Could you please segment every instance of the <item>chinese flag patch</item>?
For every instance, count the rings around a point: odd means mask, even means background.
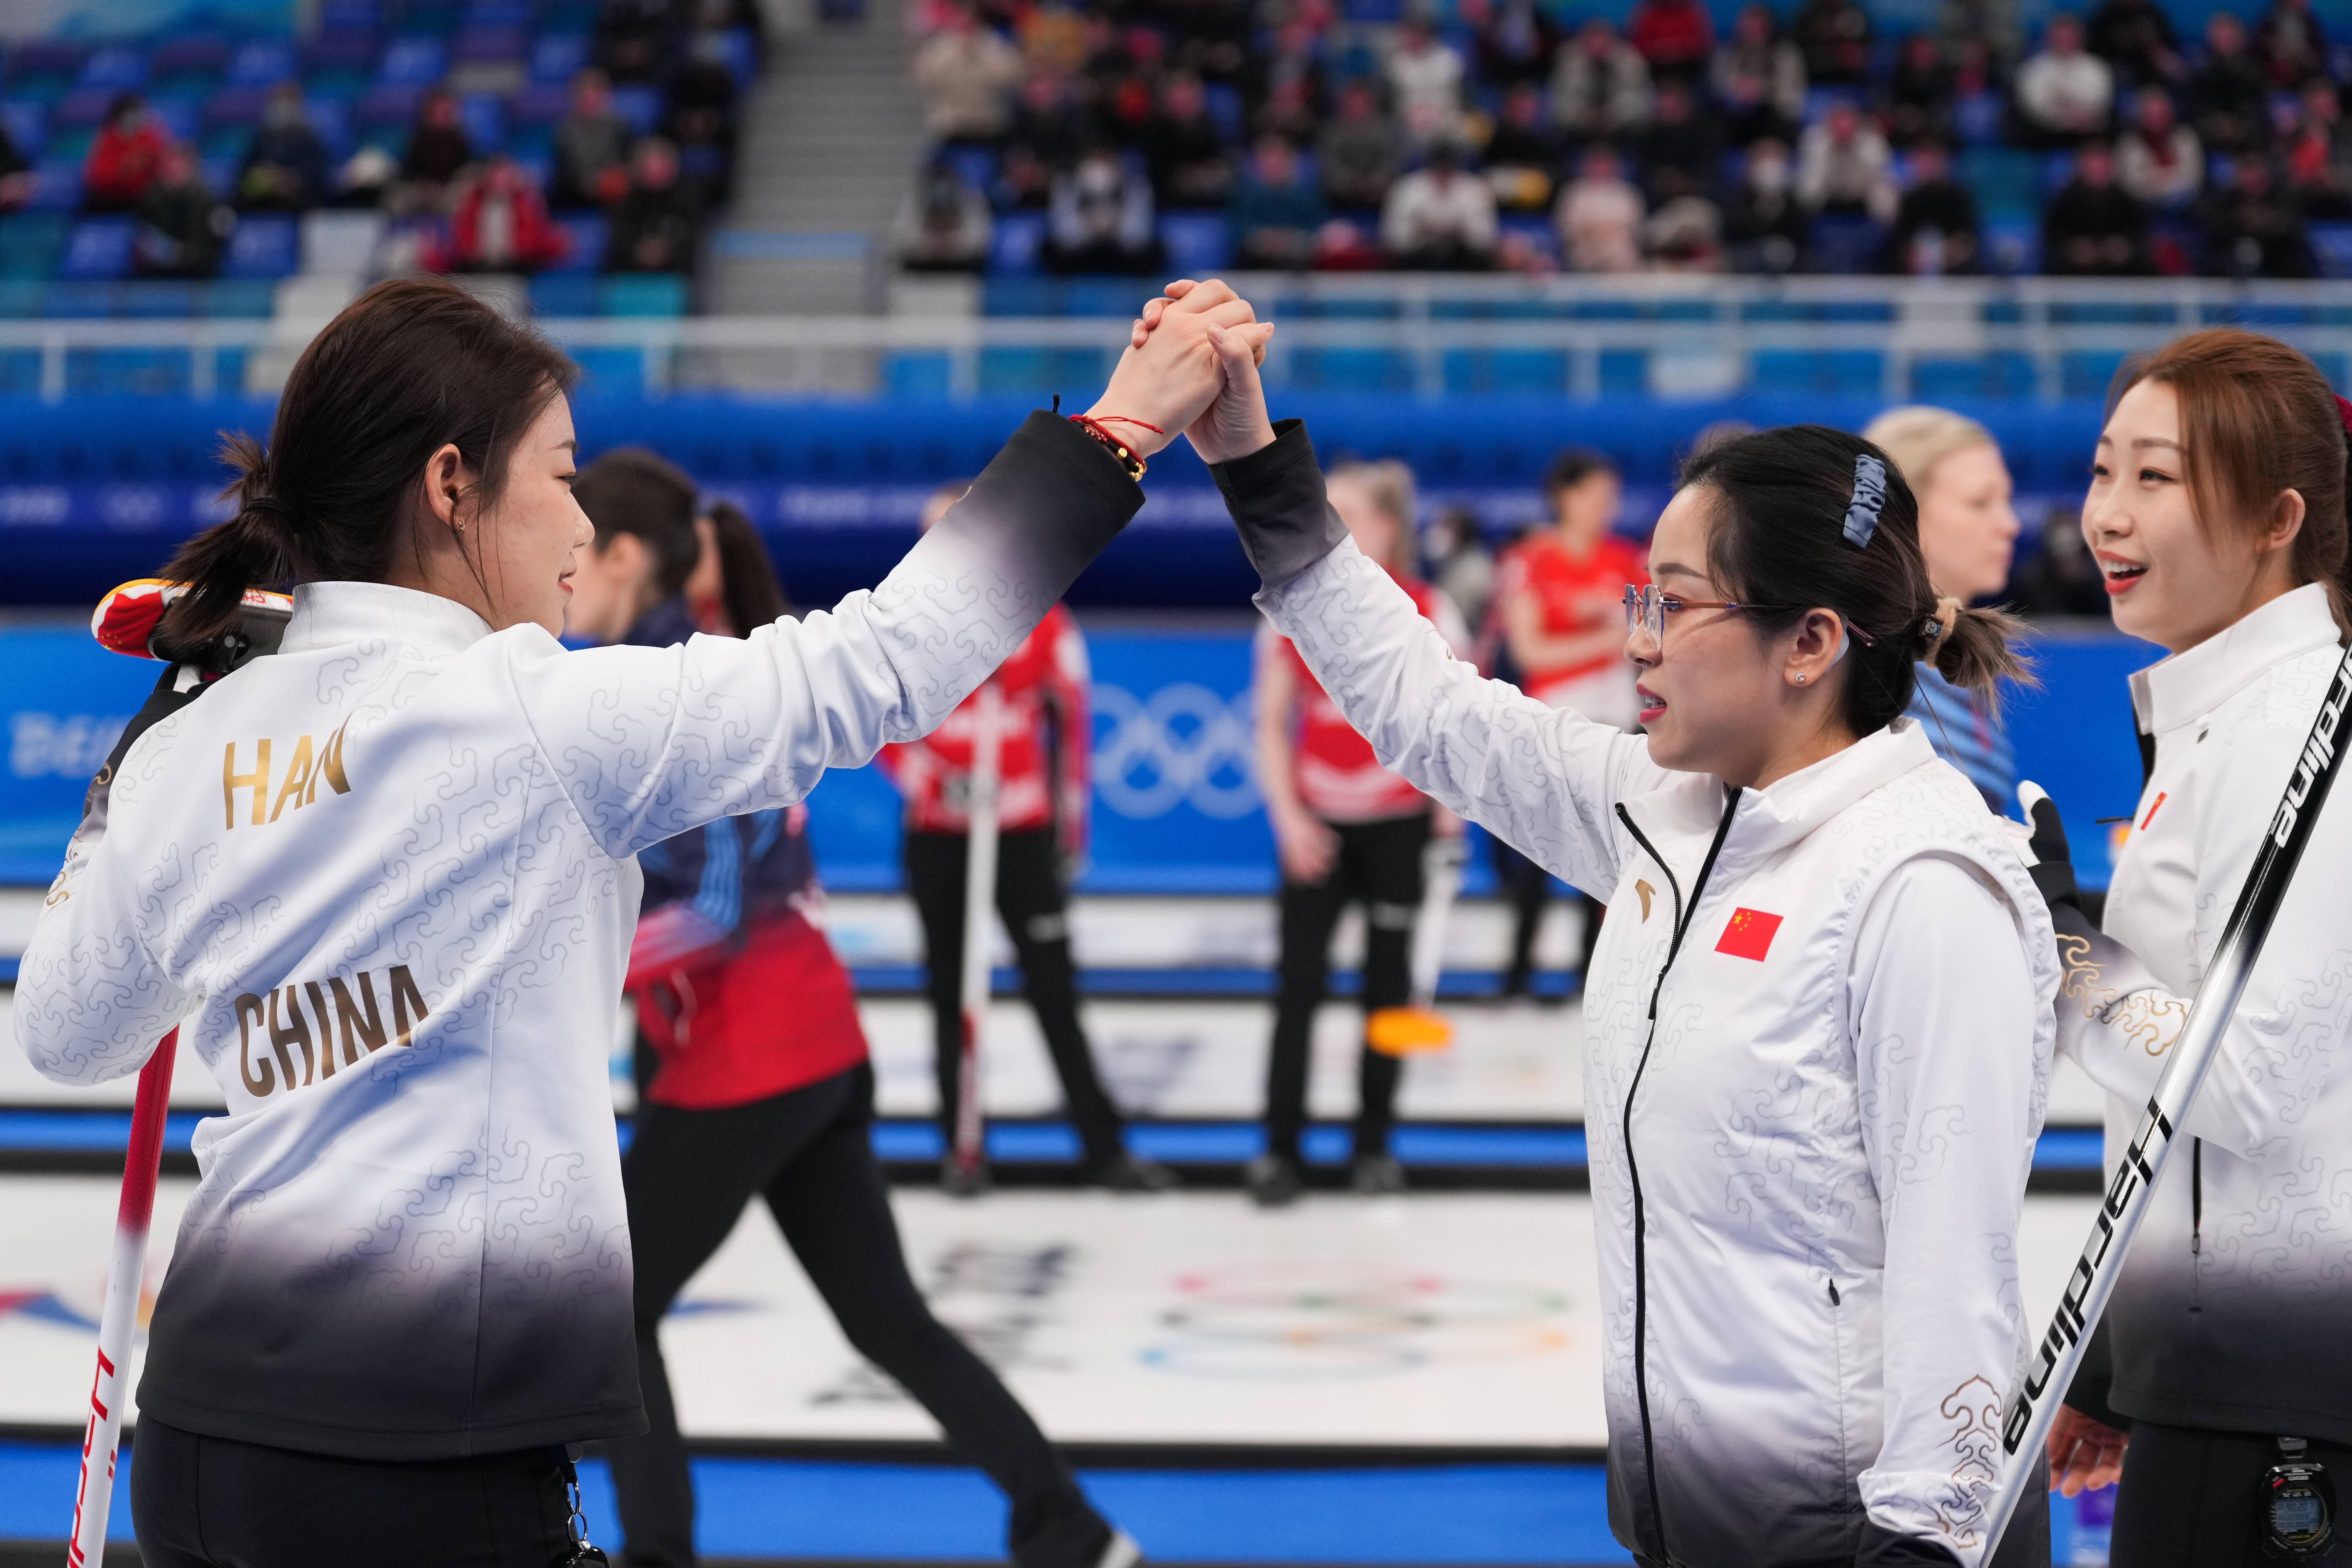
[[[1783,916],[1746,908],[1738,908],[1734,911],[1717,945],[1716,951],[1731,956],[1757,961],[1764,960]]]

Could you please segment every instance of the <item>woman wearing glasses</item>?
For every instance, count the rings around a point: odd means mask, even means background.
[[[1304,427],[1272,428],[1247,352],[1224,355],[1227,391],[1189,434],[1211,464],[1265,586],[1256,601],[1389,767],[1577,885],[1612,890],[1587,996],[1586,1112],[1603,1309],[1612,1530],[1647,1564],[2048,1563],[2041,1500],[1991,1555],[1985,1508],[2000,1455],[1999,1411],[2024,1346],[2014,1241],[2052,1047],[2057,971],[2043,903],[1995,817],[1903,712],[1920,658],[1968,689],[2018,671],[2001,618],[1935,595],[1919,555],[1915,500],[1880,450],[1820,426],[1771,430],[1712,447],[1692,461],[1654,537],[1650,588],[1628,595],[1645,737],[1625,734],[1476,677],[1333,520]]]

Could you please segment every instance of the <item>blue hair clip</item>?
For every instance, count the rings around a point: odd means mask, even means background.
[[[1865,452],[1855,457],[1853,492],[1843,523],[1843,536],[1857,548],[1867,546],[1876,529],[1886,495],[1886,470],[1881,459]]]

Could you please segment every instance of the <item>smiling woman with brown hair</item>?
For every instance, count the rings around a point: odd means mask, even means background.
[[[23,957],[13,1024],[37,1069],[86,1084],[136,1071],[174,1024],[221,1088],[230,1110],[197,1129],[198,1182],[152,1317],[132,1503],[145,1561],[161,1568],[551,1564],[568,1550],[565,1444],[643,1429],[632,1329],[631,1257],[604,1058],[639,906],[638,852],[714,820],[797,804],[824,774],[932,726],[987,675],[1140,505],[1141,459],[1203,408],[1218,384],[1216,339],[1263,340],[1230,290],[1211,289],[1166,342],[1125,354],[1087,424],[1033,414],[959,506],[872,592],[733,637],[566,653],[556,641],[589,522],[572,498],[572,366],[552,347],[448,284],[396,281],[373,288],[320,331],[289,377],[268,447],[240,447],[236,514],[191,541],[169,572],[194,584],[168,631],[193,637],[223,625],[248,586],[292,583],[294,609],[278,652],[248,661],[141,735],[120,760],[104,823],[78,836]]]

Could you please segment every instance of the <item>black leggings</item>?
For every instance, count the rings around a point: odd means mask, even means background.
[[[1269,1058],[1266,1104],[1267,1152],[1296,1160],[1304,1130],[1313,1015],[1327,996],[1331,934],[1349,902],[1365,904],[1366,936],[1360,999],[1366,1012],[1403,1004],[1411,998],[1410,952],[1412,926],[1423,891],[1423,855],[1431,835],[1427,813],[1362,824],[1330,824],[1340,844],[1334,868],[1322,882],[1308,884],[1285,879],[1279,895],[1280,951],[1276,1021]],[[1402,1064],[1397,1058],[1365,1047],[1359,1057],[1359,1109],[1354,1131],[1354,1153],[1360,1158],[1386,1153]]]
[[[1534,967],[1534,950],[1545,908],[1550,897],[1550,873],[1499,837],[1490,837],[1494,868],[1514,910],[1515,919],[1510,962],[1502,986],[1505,995],[1525,994],[1529,989]],[[1585,918],[1578,977],[1580,985],[1588,974],[1605,906],[1587,893],[1575,891]]]
[[[2110,1561],[2122,1568],[2270,1568],[2280,1560],[2267,1556],[2260,1544],[2256,1510],[2263,1477],[2282,1460],[2274,1436],[2207,1430],[2134,1421],[2116,1497]],[[2337,1490],[2337,1543],[2322,1556],[2300,1561],[2352,1565],[2343,1508],[2352,1503],[2352,1447],[2313,1440],[2305,1457],[2324,1466]]]
[[[146,1415],[138,1422],[132,1451],[131,1505],[142,1561],[151,1568],[411,1568],[428,1563],[454,1568],[556,1568],[571,1552],[565,1450],[558,1446],[425,1463],[368,1461],[297,1452],[186,1432]]]
[[[1062,1084],[1066,1108],[1091,1165],[1106,1163],[1124,1152],[1121,1118],[1100,1084],[1078,1016],[1066,908],[1053,833],[1041,827],[1000,836],[996,905],[1015,945],[1025,989]],[[961,834],[908,832],[903,847],[907,879],[925,931],[928,994],[935,1023],[935,1060],[941,1133],[952,1146],[961,1045],[961,973],[968,837]]]
[[[867,1063],[810,1085],[740,1107],[699,1111],[653,1104],[643,1109],[623,1168],[634,1248],[637,1356],[650,1431],[642,1437],[613,1439],[607,1447],[632,1566],[667,1568],[693,1563],[694,1497],[656,1328],[679,1291],[727,1238],[751,1197],[763,1197],[800,1264],[857,1352],[895,1380],[933,1415],[956,1448],[988,1473],[1011,1498],[1011,1553],[1021,1568],[1091,1568],[1110,1542],[1111,1530],[1083,1497],[1068,1467],[996,1375],[932,1315],[908,1273],[870,1138],[874,1079]]]

